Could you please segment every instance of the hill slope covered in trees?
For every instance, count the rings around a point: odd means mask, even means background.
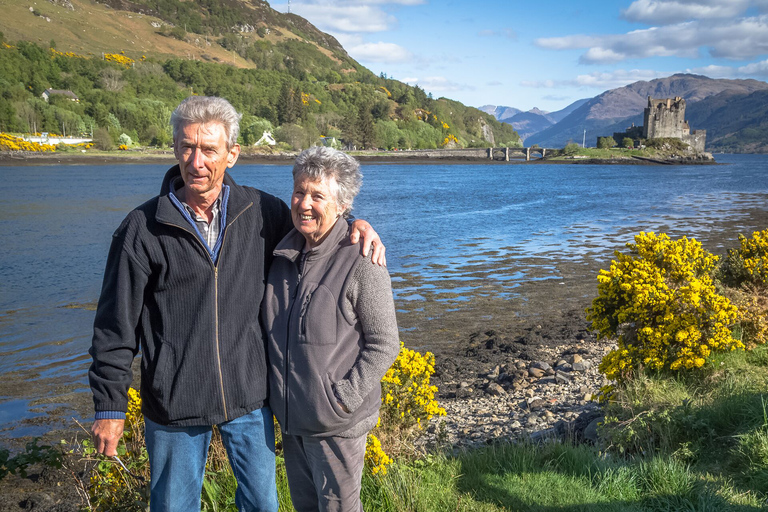
[[[372,73],[349,57],[337,41],[298,16],[278,13],[265,2],[254,0],[211,0],[184,2],[177,0],[103,0],[101,4],[77,0],[40,1],[33,9],[5,0],[0,1],[6,15],[0,22],[0,132],[94,133],[103,144],[117,143],[123,133],[136,143],[164,146],[170,142],[169,115],[180,100],[191,94],[223,96],[245,115],[241,124],[243,144],[254,144],[265,130],[272,130],[277,139],[296,149],[317,143],[321,136],[334,137],[354,146],[369,148],[433,148],[447,146],[479,147],[520,144],[515,129],[476,109],[447,99],[433,99],[421,89]],[[45,101],[40,95],[48,88],[72,91],[79,99],[78,103],[58,94]],[[115,26],[131,26],[130,30],[116,31]]]

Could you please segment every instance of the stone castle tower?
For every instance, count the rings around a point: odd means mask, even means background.
[[[686,101],[680,97],[661,99],[655,99],[648,97],[648,105],[644,110],[643,138],[649,139],[658,138],[682,138],[686,135],[690,135],[690,128],[685,118]]]

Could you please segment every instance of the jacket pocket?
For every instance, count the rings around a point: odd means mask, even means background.
[[[153,397],[162,408],[165,414],[168,410],[171,392],[172,379],[174,371],[175,350],[171,344],[163,339],[160,339],[153,360],[149,366],[149,373],[151,376],[151,384],[150,388]]]
[[[337,305],[338,299],[324,286],[320,286],[303,299],[299,319],[299,342],[304,344],[319,345],[335,345],[337,341]]]

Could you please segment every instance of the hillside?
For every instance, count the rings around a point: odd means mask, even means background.
[[[743,80],[713,79],[698,75],[678,74],[666,78],[637,82],[628,86],[610,90],[588,101],[556,124],[526,139],[526,144],[536,144],[547,147],[562,147],[570,141],[581,141],[585,131],[588,144],[593,144],[598,136],[611,135],[615,131],[622,131],[632,124],[642,124],[642,114],[649,96],[656,98],[683,97],[687,103],[687,116],[690,120],[692,129],[719,130],[718,126],[723,120],[717,116],[708,116],[704,122],[691,118],[690,112],[695,112],[695,104],[723,94],[746,97],[757,91],[768,91],[768,83],[755,80]],[[715,140],[708,137],[708,150]],[[721,116],[727,114],[726,109],[720,111]]]
[[[279,13],[261,0],[202,0],[195,2],[176,0],[41,0],[31,7],[9,0],[0,0],[4,15],[0,21],[0,131],[20,133],[39,131],[76,134],[93,132],[102,146],[117,145],[121,140],[161,146],[169,144],[168,117],[181,98],[191,94],[224,96],[243,112],[243,144],[253,144],[267,129],[287,148],[298,149],[318,142],[323,135],[359,148],[434,148],[444,146],[479,147],[520,144],[515,130],[478,110],[447,99],[433,99],[421,89],[370,72],[351,58],[336,40],[296,15]],[[40,95],[48,88],[72,91],[80,100],[76,103],[59,96],[45,102]]]

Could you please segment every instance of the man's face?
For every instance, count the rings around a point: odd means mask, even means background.
[[[177,138],[174,142],[174,154],[178,160],[188,199],[190,195],[202,198],[209,196],[218,197],[221,190],[225,171],[234,165],[241,149],[238,144],[227,150],[227,133],[223,124],[215,122],[201,124],[187,124],[182,126]]]

